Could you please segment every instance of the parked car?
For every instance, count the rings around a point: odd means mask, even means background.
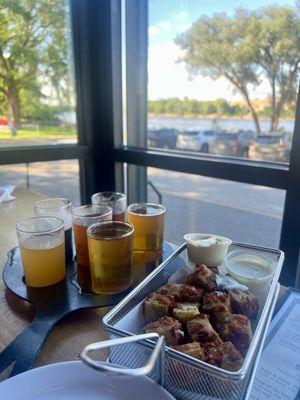
[[[237,157],[248,158],[249,150],[250,145],[254,142],[256,136],[253,131],[243,131],[239,130],[237,131],[224,131],[217,134],[215,139],[211,145],[211,154],[229,156]]]
[[[239,157],[244,158],[248,158],[249,154],[249,147],[254,143],[256,136],[255,132],[251,131],[239,131],[238,135],[237,142],[236,156]]]
[[[4,117],[0,117],[0,126],[8,126],[8,120]]]
[[[147,135],[148,147],[156,147],[168,149],[175,149],[176,147],[177,137],[179,133],[180,132],[176,129],[172,128],[160,128],[162,129],[154,130],[148,130]]]
[[[223,131],[223,132],[218,133],[215,138],[212,142],[210,146],[210,153],[216,155],[233,156],[237,156],[238,146],[238,134],[236,131],[235,133]]]
[[[201,131],[186,131],[182,132],[178,135],[177,144],[177,149],[184,150],[196,151],[204,153],[209,153],[210,148],[210,144],[214,139],[216,135],[216,132],[211,130],[205,130]]]
[[[286,161],[287,162],[291,161],[290,160],[290,157],[292,144],[293,136],[293,132],[284,132],[282,135],[282,139],[286,147],[285,155]]]
[[[263,161],[288,162],[288,149],[283,136],[281,135],[272,135],[261,135],[257,137],[254,143],[250,146],[249,151],[249,159]]]

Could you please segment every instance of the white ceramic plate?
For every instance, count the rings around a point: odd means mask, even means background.
[[[53,364],[31,370],[6,380],[0,383],[0,399],[19,400],[83,400],[132,400],[139,397],[145,400],[175,400],[170,394],[161,387],[149,379],[144,377],[114,376],[97,372],[79,361],[68,362]]]

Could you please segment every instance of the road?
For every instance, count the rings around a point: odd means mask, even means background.
[[[214,233],[228,236],[232,239],[274,247],[278,247],[280,235],[282,211],[283,211],[285,192],[280,190],[205,177],[156,169],[148,167],[148,178],[163,195],[163,203],[167,208],[167,213],[165,235],[167,239],[181,244],[183,235],[188,232],[199,232]],[[19,186],[26,187],[49,196],[69,198],[75,204],[80,204],[79,191],[79,175],[78,162],[74,160],[34,163],[28,164],[28,178],[26,164],[0,166],[0,185],[6,183],[12,183]],[[149,186],[149,200],[157,203],[157,196]]]
[[[181,173],[148,168],[148,178],[157,188],[163,196],[163,204],[167,207],[166,230],[166,238],[174,242],[180,243],[184,234],[188,232],[199,232],[214,233],[227,236],[235,240],[274,247],[278,247],[280,235],[282,214],[285,195],[284,191],[263,187]],[[149,188],[149,200],[157,202],[157,195]]]
[[[0,185],[9,183],[17,186],[24,187],[51,197],[62,197],[70,199],[75,205],[80,205],[79,178],[79,168],[77,160],[61,160],[57,161],[39,162],[27,164],[16,164],[0,166]]]

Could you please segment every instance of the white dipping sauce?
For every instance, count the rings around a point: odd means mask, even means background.
[[[220,240],[219,240],[215,237],[211,236],[206,238],[194,240],[193,239],[189,239],[188,242],[197,247],[199,246],[204,247],[208,247],[214,245],[215,245],[221,242]]]
[[[253,261],[250,263],[246,261],[242,261],[231,262],[230,265],[230,272],[231,272],[240,277],[246,279],[262,279],[268,277],[272,272],[272,271],[271,267],[264,265],[261,263]]]
[[[193,234],[188,234],[184,235],[184,238],[187,243],[188,259],[192,262],[196,264],[204,264],[209,267],[221,265],[224,260],[226,254],[231,243],[232,243],[230,239],[221,236],[208,234],[201,234],[195,233]]]
[[[253,293],[259,297],[260,302],[264,300],[265,296],[268,292],[269,287],[272,279],[273,271],[272,261],[263,258],[250,253],[245,253],[242,251],[234,251],[228,255],[225,261],[225,265],[230,275],[231,275],[239,282],[247,286]]]

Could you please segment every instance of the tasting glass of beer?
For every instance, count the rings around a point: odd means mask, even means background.
[[[19,222],[16,227],[20,248],[26,284],[32,287],[43,287],[53,285],[63,280],[66,276],[65,257],[65,247],[64,224],[62,219],[55,217],[35,217]]]
[[[126,219],[126,213],[127,201],[126,196],[124,193],[114,192],[102,192],[92,195],[92,204],[105,205],[109,206],[112,208],[113,212],[113,220],[118,221],[125,221]]]
[[[77,281],[82,290],[87,291],[91,291],[91,280],[89,256],[88,252],[87,235],[86,231],[89,226],[97,222],[108,221],[112,219],[112,210],[110,206],[88,205],[87,205],[77,207],[72,209],[74,237],[77,257]]]
[[[133,239],[134,227],[128,223],[120,221],[111,221],[107,222],[99,223],[90,226],[87,231],[90,264],[92,284],[92,292],[99,294],[111,294],[121,292],[129,288],[132,283],[132,268],[133,246]]]
[[[128,208],[128,220],[134,227],[135,232],[134,235],[134,249],[135,261],[154,261],[158,259],[162,256],[163,239],[166,208],[159,204],[149,203],[136,203],[130,205]]]
[[[71,208],[72,204],[69,200],[62,198],[51,198],[37,201],[33,203],[35,215],[38,216],[53,216],[61,218],[64,222],[65,245],[66,265],[69,265],[72,260],[73,256],[72,241],[72,221]]]

